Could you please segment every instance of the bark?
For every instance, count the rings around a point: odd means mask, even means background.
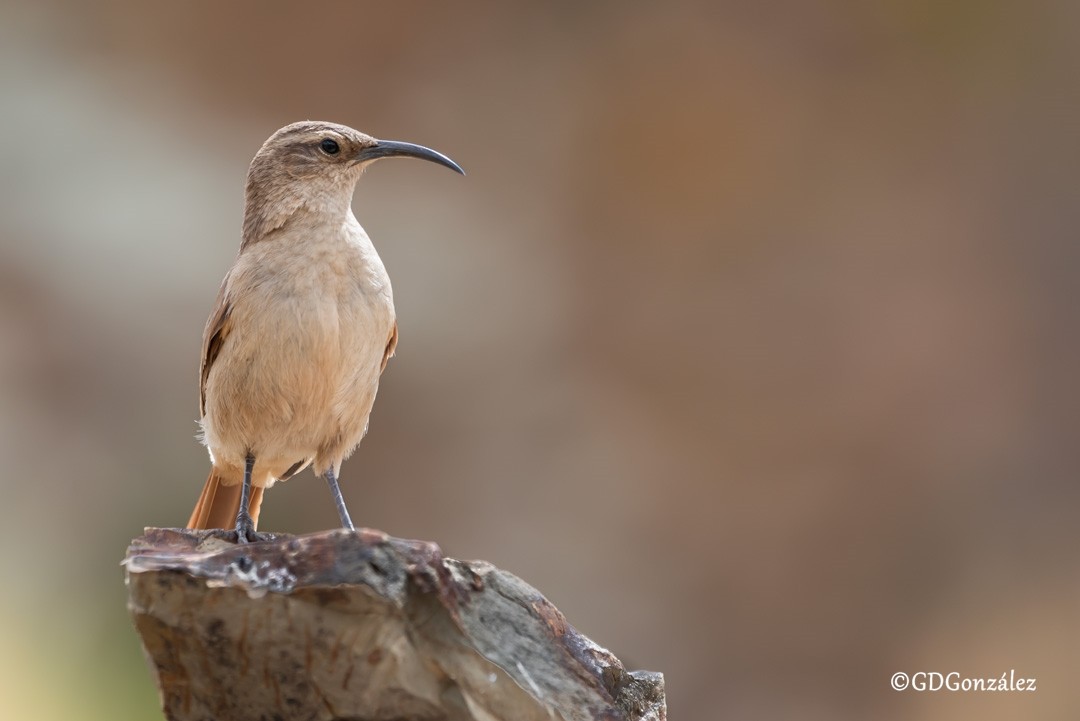
[[[125,563],[129,593],[129,607],[159,689],[166,718],[175,721],[361,721],[423,719],[454,721],[507,721],[558,720],[663,721],[667,717],[662,674],[626,670],[617,658],[576,631],[540,593],[518,578],[485,562],[445,559],[436,544],[391,538],[377,531],[332,531],[300,536],[277,535],[264,544],[234,545],[223,532],[149,528],[129,549]]]

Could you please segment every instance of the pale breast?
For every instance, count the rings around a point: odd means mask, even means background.
[[[395,321],[391,287],[384,266],[361,227],[354,220],[334,233],[317,233],[295,238],[284,234],[247,248],[231,274],[229,295],[235,299],[232,311],[235,332],[226,340],[207,380],[207,440],[235,449],[247,445],[262,457],[303,458],[347,454],[362,438],[375,397],[382,358]]]

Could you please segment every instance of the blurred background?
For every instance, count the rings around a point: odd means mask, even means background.
[[[206,451],[194,440],[202,326],[238,246],[246,166],[264,139],[279,126],[304,118],[340,121],[381,137],[426,143],[462,163],[466,179],[420,162],[381,163],[362,178],[354,205],[393,277],[402,336],[385,376],[368,437],[341,474],[354,519],[397,536],[437,540],[449,556],[489,559],[541,588],[578,628],[635,667],[665,671],[672,719],[1074,719],[1080,711],[1080,521],[1077,303],[1080,299],[1080,6],[1072,2],[671,2],[532,3],[12,2],[0,2],[0,496],[7,515],[0,527],[0,716],[10,719],[161,719],[155,691],[127,615],[120,558],[143,527],[184,524],[207,473]],[[306,473],[268,493],[261,528],[306,533],[338,523],[324,484]],[[1036,693],[894,693],[893,672],[939,671],[994,678],[1010,670],[1039,680]]]

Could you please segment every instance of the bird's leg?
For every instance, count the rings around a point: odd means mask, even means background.
[[[343,528],[350,530],[356,530],[347,510],[333,467],[327,469],[325,476],[337,509]]]
[[[255,460],[254,455],[249,453],[245,460],[245,468],[243,482],[241,490],[240,506],[237,515],[235,528],[237,536],[237,542],[243,544],[264,540],[255,530],[255,525],[249,511],[249,507],[251,491],[251,478]]]

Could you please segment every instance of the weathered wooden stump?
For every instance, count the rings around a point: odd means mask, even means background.
[[[625,670],[617,658],[576,631],[542,595],[520,579],[485,562],[445,559],[436,544],[392,538],[379,532],[338,530],[301,536],[276,535],[270,542],[241,546],[230,543],[222,532],[150,528],[130,546],[125,562],[130,609],[159,688],[166,717],[173,721],[357,721],[435,719],[450,721],[663,720],[667,717],[662,674]]]

